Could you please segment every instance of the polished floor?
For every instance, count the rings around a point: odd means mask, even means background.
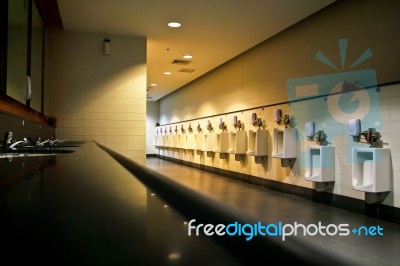
[[[360,228],[374,228],[366,234],[360,229],[360,235],[354,232],[347,235],[323,235],[306,236],[300,235],[287,237],[283,245],[297,238],[303,238],[319,252],[328,252],[339,258],[347,264],[354,265],[400,265],[400,225],[382,220],[373,219],[364,215],[354,213],[301,198],[259,187],[246,183],[160,159],[151,157],[147,159],[146,166],[170,179],[186,186],[218,202],[226,205],[227,207],[251,216],[260,221],[266,223],[301,224],[307,225],[314,224],[331,225],[348,224],[348,229]],[[378,232],[373,230],[383,228]]]

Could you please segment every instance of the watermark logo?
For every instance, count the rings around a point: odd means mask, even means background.
[[[349,119],[354,117],[354,113],[358,115],[360,119],[365,119],[375,121],[379,121],[379,117],[369,111],[379,106],[379,99],[376,94],[377,84],[376,73],[374,69],[351,71],[351,69],[373,56],[371,49],[367,49],[360,55],[356,61],[347,68],[348,71],[342,71],[346,69],[346,58],[348,43],[348,39],[339,39],[338,41],[341,63],[341,72],[307,77],[295,78],[287,80],[287,92],[289,102],[321,96],[326,96],[325,100],[327,104],[320,105],[317,107],[327,110],[332,119],[338,123],[347,124]],[[335,70],[339,68],[319,50],[314,58]]]
[[[338,45],[341,63],[335,64],[321,51],[317,51],[314,58],[332,69],[334,73],[288,79],[286,82],[286,87],[290,112],[294,115],[301,133],[304,124],[310,120],[316,122],[319,130],[323,132],[329,132],[331,139],[327,140],[332,143],[332,138],[338,138],[342,142],[346,142],[348,147],[347,158],[349,163],[352,163],[351,152],[352,148],[357,145],[349,135],[343,135],[346,126],[348,127],[349,120],[355,118],[360,119],[362,127],[366,129],[372,128],[378,132],[382,127],[382,118],[380,110],[379,89],[377,82],[376,71],[373,69],[355,70],[353,69],[373,56],[372,50],[368,48],[358,56],[354,62],[347,63],[346,58],[349,43],[348,39],[338,39]],[[299,160],[304,161],[305,154],[301,154]],[[308,140],[304,135],[304,141]]]
[[[266,237],[264,236],[275,237],[279,237],[284,242],[288,236],[314,236],[318,235],[323,236],[348,236],[352,234],[358,236],[383,236],[383,229],[380,225],[374,226],[360,226],[351,228],[349,224],[345,223],[339,224],[329,224],[325,225],[321,222],[314,224],[304,224],[296,222],[291,224],[281,222],[264,224],[260,221],[253,224],[245,223],[243,224],[236,221],[226,225],[222,224],[212,225],[214,224],[196,224],[196,219],[191,219],[187,226],[188,236],[198,236],[201,234],[208,236],[240,236],[244,236],[247,242],[257,236]]]

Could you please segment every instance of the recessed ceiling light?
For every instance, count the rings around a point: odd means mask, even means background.
[[[168,26],[173,28],[177,28],[181,26],[182,25],[178,22],[172,22],[168,23]]]
[[[165,75],[171,75],[173,73],[169,72],[164,72]]]
[[[182,56],[184,57],[182,58],[191,59],[192,57],[192,55],[187,54]]]
[[[159,84],[153,83],[151,83],[150,86],[153,87],[157,86]]]

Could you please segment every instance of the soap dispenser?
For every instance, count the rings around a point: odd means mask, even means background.
[[[313,138],[315,131],[315,126],[314,122],[307,122],[305,125],[305,132],[306,136],[309,140]]]
[[[350,119],[349,122],[349,135],[355,137],[359,137],[361,130],[361,124],[360,119]]]

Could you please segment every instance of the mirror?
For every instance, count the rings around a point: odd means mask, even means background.
[[[31,92],[31,98],[30,107],[36,111],[41,112],[42,74],[42,47],[43,23],[38,10],[34,1],[32,1],[32,25],[30,54],[28,54],[28,9],[28,1],[24,0],[13,0],[8,2],[8,32],[7,55],[7,95],[16,100],[24,104],[26,101],[25,97],[27,69],[30,67]],[[28,67],[28,59],[29,55],[31,59]]]
[[[42,40],[43,24],[39,12],[33,0],[32,11],[32,36],[31,41],[32,39],[31,46],[31,83],[32,87],[31,104],[31,108],[39,112],[41,112],[42,74],[41,76],[42,70]]]
[[[7,55],[7,95],[18,101],[25,104],[24,92],[25,86],[27,62],[27,48],[28,18],[28,6],[27,1],[21,0],[15,0],[13,1],[8,1],[9,8],[8,17],[8,32]]]

